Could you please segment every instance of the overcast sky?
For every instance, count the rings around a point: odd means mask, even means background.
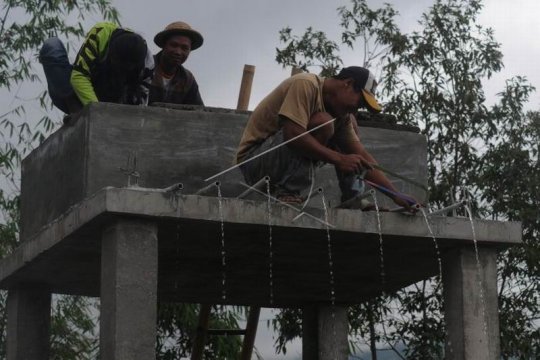
[[[151,39],[170,22],[183,20],[202,33],[205,39],[204,46],[193,52],[184,65],[196,75],[206,105],[235,108],[244,64],[256,65],[256,69],[250,105],[250,109],[282,80],[289,76],[290,69],[283,70],[275,61],[276,48],[281,46],[278,37],[279,30],[286,26],[292,27],[295,34],[302,34],[309,25],[326,32],[331,39],[339,40],[340,31],[336,8],[350,4],[349,0],[196,0],[160,0],[152,2],[151,12],[147,0],[113,0],[120,13],[122,24],[139,32],[147,38],[152,50],[158,50]],[[496,38],[502,45],[505,67],[504,71],[487,84],[487,95],[491,97],[503,89],[505,79],[515,75],[525,75],[535,86],[540,86],[540,68],[537,64],[540,57],[540,23],[537,18],[540,13],[540,0],[487,0],[480,19],[481,24],[494,28]],[[415,27],[422,12],[432,4],[433,0],[389,0],[400,13],[399,22],[402,31],[409,31]],[[363,54],[359,51],[344,53],[345,65],[361,65]],[[536,97],[528,107],[538,110],[540,103]],[[379,7],[384,1],[372,0],[367,2],[373,7]]]

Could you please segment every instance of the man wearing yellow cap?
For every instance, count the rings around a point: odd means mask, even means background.
[[[187,60],[191,51],[200,47],[203,43],[203,37],[199,32],[191,28],[187,23],[178,21],[170,24],[162,31],[155,36],[154,41],[162,50],[154,56],[155,67],[150,88],[150,96],[149,103],[160,102],[181,104],[204,105],[203,101],[200,95],[198,85],[193,75],[190,71],[183,67],[183,63]]]
[[[259,103],[249,118],[239,146],[236,159],[237,163],[247,162],[240,167],[247,182],[251,185],[267,175],[270,177],[275,196],[281,201],[289,203],[301,203],[300,192],[310,186],[315,164],[323,162],[333,164],[337,172],[342,193],[342,201],[351,203],[361,190],[355,184],[358,180],[358,173],[365,173],[364,178],[388,191],[384,193],[401,206],[410,207],[416,201],[408,196],[402,196],[382,172],[371,166],[377,162],[363,146],[358,136],[358,130],[354,115],[359,108],[366,108],[372,112],[380,112],[381,108],[374,95],[377,83],[372,73],[365,68],[352,66],[342,69],[336,76],[325,78],[312,74],[304,73],[293,76],[284,81]],[[278,146],[297,137],[299,138],[283,146]],[[269,152],[259,157],[254,157],[269,150]],[[315,131],[309,131],[319,126]]]

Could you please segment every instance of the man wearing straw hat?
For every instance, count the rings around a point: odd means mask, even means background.
[[[154,41],[162,50],[154,56],[155,67],[150,88],[150,96],[149,103],[158,102],[181,104],[204,105],[203,101],[200,95],[198,85],[193,75],[190,71],[183,67],[183,63],[187,60],[191,51],[199,48],[203,43],[203,36],[197,31],[192,29],[190,25],[184,22],[178,21],[170,24],[162,31],[155,36]]]
[[[396,204],[409,208],[417,203],[415,199],[398,191],[383,173],[377,168],[375,159],[364,147],[358,136],[358,130],[354,115],[359,108],[366,108],[372,112],[381,112],[381,107],[374,95],[377,83],[371,71],[361,67],[351,66],[343,69],[335,76],[326,78],[306,73],[295,75],[285,80],[259,103],[249,118],[239,146],[236,159],[247,182],[252,185],[265,176],[270,176],[274,194],[279,200],[288,203],[299,203],[303,200],[300,196],[301,191],[308,188],[313,180],[314,166],[321,163],[330,163],[335,166],[342,194],[342,201],[364,209],[365,205],[358,201],[362,186],[361,180],[364,180],[391,198]]]

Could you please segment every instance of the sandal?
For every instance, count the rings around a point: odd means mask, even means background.
[[[303,203],[303,199],[300,195],[296,194],[284,193],[280,193],[282,194],[276,195],[277,200],[278,200],[283,203],[294,205],[298,205]]]

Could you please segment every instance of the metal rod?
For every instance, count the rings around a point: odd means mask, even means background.
[[[393,208],[387,211],[392,212],[410,212],[411,210],[415,210],[417,211],[422,207],[418,204],[415,204],[409,208],[403,207],[399,207]]]
[[[175,192],[183,189],[183,183],[176,183],[168,187],[164,188],[163,187],[163,191],[168,192]]]
[[[292,223],[293,222],[297,220],[301,217],[306,214],[303,210],[306,206],[309,201],[315,197],[323,193],[323,189],[320,187],[319,187],[314,194],[309,197],[304,204],[302,208],[300,213],[295,217],[292,219]]]
[[[252,188],[256,189],[260,189],[260,187],[268,181],[270,181],[270,177],[269,176],[265,176],[262,178],[254,184],[239,195],[238,194],[237,198],[241,199],[243,198],[252,192],[253,192],[253,189]]]
[[[274,201],[275,201],[293,210],[299,212],[301,212],[301,210],[287,203],[283,202],[278,199],[263,192],[257,189],[251,189],[255,192],[267,197]],[[324,225],[334,228],[335,226],[324,221],[308,213],[305,213],[304,215]],[[240,182],[240,186],[241,185],[245,187],[250,188],[252,187],[244,183]]]
[[[389,194],[399,198],[407,202],[411,206],[416,204],[418,202],[412,198],[403,194],[393,191],[381,185],[375,183],[366,179],[363,179],[364,182],[375,188],[381,192],[388,195]]]
[[[335,121],[338,118],[334,118],[330,120],[311,129],[286,141],[271,148],[246,160],[227,169],[204,180],[206,182],[218,177],[249,162],[281,147],[306,135],[318,129]]]
[[[220,182],[218,181],[215,182],[204,187],[198,190],[195,194],[196,195],[200,195],[205,193],[212,189],[214,188],[212,187],[216,187],[220,186]]]
[[[375,195],[375,191],[372,189],[369,190],[361,194],[359,194],[350,199],[347,200],[338,205],[338,208],[344,207],[348,206],[358,200],[360,200],[366,198],[370,196],[374,196]]]
[[[316,192],[311,193],[311,194],[306,200],[306,201],[303,206],[302,209],[306,207],[306,206],[311,200],[312,199],[322,194],[323,190],[320,186],[316,191]]]
[[[321,187],[319,187],[314,194],[311,195],[311,199],[312,199],[322,194],[323,192],[323,188]]]
[[[428,216],[444,215],[450,211],[461,207],[467,205],[467,201],[462,200],[462,201],[456,203],[444,208],[437,210],[434,211],[428,214]]]

